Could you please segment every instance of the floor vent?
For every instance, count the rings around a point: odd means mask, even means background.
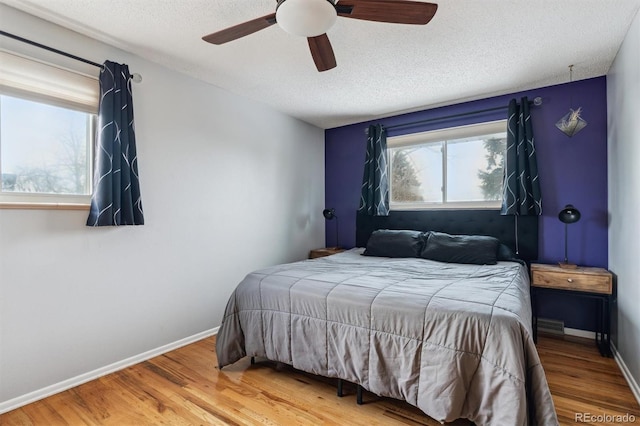
[[[562,321],[540,318],[538,318],[537,327],[539,332],[543,332],[561,335],[565,335],[564,328],[564,322]]]

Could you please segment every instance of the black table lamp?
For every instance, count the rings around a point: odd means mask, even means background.
[[[335,215],[335,210],[334,208],[330,208],[328,209],[324,209],[323,211],[323,215],[327,220],[331,220],[336,219],[336,248],[340,247],[339,246],[338,239],[338,218],[336,214]]]
[[[559,266],[567,268],[576,268],[576,264],[570,264],[568,261],[568,254],[567,256],[568,249],[567,228],[568,224],[574,223],[580,220],[581,215],[579,211],[571,204],[567,204],[564,209],[559,212],[558,216],[559,220],[565,224],[565,251],[564,262],[560,262]]]

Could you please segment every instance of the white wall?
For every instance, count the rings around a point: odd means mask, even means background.
[[[618,295],[617,335],[614,336],[617,349],[636,383],[640,383],[640,207],[640,112],[638,102],[640,98],[640,13],[635,18],[607,76],[608,132],[608,152],[609,236],[609,268],[617,275]]]
[[[22,35],[98,62],[108,59],[129,64],[131,71],[143,74],[143,82],[133,86],[141,187],[146,225],[138,227],[86,228],[87,211],[19,210],[0,210],[0,413],[44,388],[219,326],[227,298],[244,275],[258,267],[305,258],[311,248],[324,246],[324,131],[315,127],[186,76],[0,4],[0,26],[6,31]],[[4,39],[1,43],[98,74],[97,69]]]

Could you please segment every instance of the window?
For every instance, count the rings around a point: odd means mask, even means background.
[[[91,136],[93,132],[93,116],[87,113],[4,95],[0,95],[0,165],[3,195],[30,194],[59,194],[81,196],[90,196]]]
[[[98,98],[98,84],[97,79],[5,52],[0,53],[0,206],[71,206],[86,205],[90,204],[92,154]]]
[[[449,208],[500,208],[502,193],[504,154],[506,149],[506,120],[439,130],[388,138],[388,147],[390,174],[390,206],[391,210]]]

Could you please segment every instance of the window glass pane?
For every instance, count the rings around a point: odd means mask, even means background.
[[[90,157],[89,146],[92,115],[87,113],[3,95],[0,99],[0,167],[2,174],[2,191],[14,193],[90,194]]]
[[[488,122],[441,129],[392,137],[388,139],[388,150],[390,158],[391,194],[390,209],[491,208],[499,207],[502,196],[503,169],[506,146],[506,120]]]
[[[395,203],[428,202],[426,203],[442,202],[442,180],[443,176],[442,161],[442,151],[443,143],[433,143],[409,147],[397,148],[389,150],[391,158],[391,202]]]
[[[502,185],[504,154],[506,143],[505,135],[502,133],[462,139],[447,142],[447,202],[463,202],[500,200],[502,195]]]

